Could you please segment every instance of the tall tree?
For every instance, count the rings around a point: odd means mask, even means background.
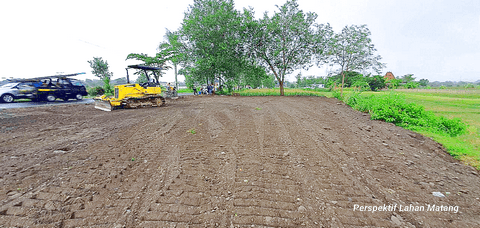
[[[87,61],[92,69],[92,74],[93,74],[101,79],[104,83],[104,89],[106,94],[111,94],[113,91],[110,84],[110,80],[113,75],[113,73],[108,71],[110,70],[109,69],[108,62],[103,60],[102,57],[93,57],[93,60],[91,60]]]
[[[107,77],[110,78],[113,76],[113,73],[109,72],[109,69],[108,62],[103,60],[102,57],[93,57],[93,60],[89,60],[88,63],[89,63],[91,68],[92,68],[92,74],[93,74],[103,80],[103,79]]]
[[[371,33],[366,25],[353,25],[349,26],[345,26],[340,33],[334,35],[329,46],[330,65],[339,65],[342,77],[341,96],[343,96],[343,90],[345,79],[345,72],[357,70],[363,70],[371,68],[375,70],[378,73],[384,66],[384,64],[380,62],[382,56],[374,54],[376,50],[370,38]]]
[[[183,21],[179,39],[182,43],[184,48],[185,54],[183,59],[184,69],[187,75],[191,80],[202,83],[211,83],[216,79],[222,82],[229,82],[228,85],[233,81],[239,81],[240,74],[244,68],[245,60],[243,56],[241,33],[243,33],[242,22],[242,14],[234,9],[234,4],[232,0],[196,0],[186,13]]]
[[[315,28],[322,29],[329,27],[318,26],[314,24],[317,14],[310,12],[304,13],[300,8],[296,0],[289,0],[281,7],[277,5],[278,11],[270,18],[266,11],[263,18],[257,21],[251,19],[248,24],[248,28],[252,30],[249,47],[255,54],[260,63],[273,74],[278,81],[280,86],[280,95],[284,95],[285,76],[297,69],[303,68],[308,69],[311,65],[311,58],[314,53],[318,53],[319,57],[323,53],[322,46],[317,43],[318,37],[315,33],[319,34],[323,32],[315,31]]]
[[[171,32],[170,30],[166,29],[166,33],[164,37],[167,41],[165,42],[160,43],[159,47],[158,48],[159,52],[158,55],[162,56],[162,58],[169,61],[173,64],[174,68],[175,78],[175,87],[178,88],[177,70],[177,66],[179,63],[183,58],[184,52],[182,52],[182,49],[185,49],[180,41],[180,36],[178,32]]]
[[[412,76],[415,74],[408,74],[401,77],[401,78],[404,83],[408,83],[414,81],[415,79],[416,78]]]
[[[420,86],[428,86],[429,82],[429,80],[427,79],[420,79],[419,82]]]

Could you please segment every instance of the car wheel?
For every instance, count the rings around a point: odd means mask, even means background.
[[[46,97],[46,100],[49,102],[54,102],[56,100],[56,96],[52,94],[48,94]]]
[[[1,96],[1,101],[7,103],[12,103],[14,101],[14,97],[12,95],[8,94],[5,94]]]
[[[77,94],[75,98],[78,100],[82,100],[83,98],[84,97],[80,94]]]

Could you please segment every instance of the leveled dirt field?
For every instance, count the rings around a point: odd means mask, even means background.
[[[461,164],[446,153],[441,145],[427,138],[387,123],[369,120],[369,115],[355,111],[334,99],[311,97],[246,97],[208,96],[168,100],[165,107],[105,112],[94,109],[93,105],[71,105],[5,110],[0,111],[0,227],[277,227],[480,227],[480,177],[478,171]],[[442,192],[446,197],[435,197],[431,192]],[[372,209],[388,210],[379,212]]]

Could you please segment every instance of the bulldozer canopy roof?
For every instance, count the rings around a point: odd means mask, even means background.
[[[162,70],[162,68],[158,67],[147,66],[141,65],[130,65],[127,67],[136,69],[149,70]]]

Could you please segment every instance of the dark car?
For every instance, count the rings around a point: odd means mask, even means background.
[[[65,77],[58,76],[54,76],[42,79],[34,85],[38,88],[37,97],[40,100],[44,100],[52,102],[59,98],[63,100],[73,99],[82,100],[83,96],[87,96],[88,94],[84,85],[78,80]]]
[[[74,74],[50,76],[26,79],[18,79],[10,80],[7,84],[0,87],[0,98],[2,102],[10,103],[15,99],[28,98],[34,101],[47,101],[52,102],[59,98],[65,101],[71,99],[82,100],[83,96],[87,96],[88,94],[85,87],[80,80],[69,78],[70,76],[74,76],[85,73],[78,73]]]

